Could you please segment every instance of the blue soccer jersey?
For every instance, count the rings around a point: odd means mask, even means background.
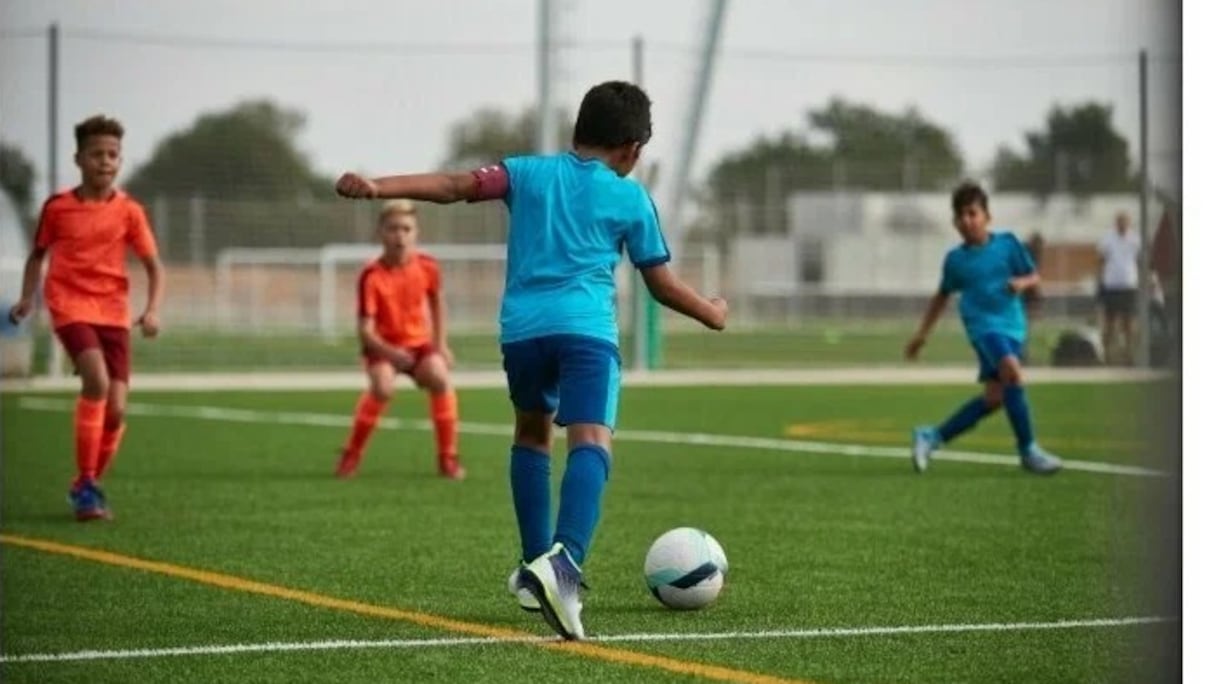
[[[510,180],[504,200],[509,210],[506,282],[500,310],[500,340],[503,344],[552,335],[583,335],[618,345],[615,269],[624,250],[637,268],[666,263],[671,257],[661,231],[655,206],[646,190],[634,180],[621,177],[598,159],[584,159],[571,152],[554,155],[512,157],[501,162]]]
[[[947,253],[943,265],[939,291],[943,295],[960,293],[959,310],[967,335],[973,343],[989,335],[1001,335],[1023,344],[1026,337],[1026,319],[1021,296],[1011,292],[1007,285],[1012,278],[1028,275],[1035,271],[1035,263],[1020,240],[1010,232],[993,232],[984,245],[960,245]]]

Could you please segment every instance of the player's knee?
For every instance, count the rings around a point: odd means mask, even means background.
[[[1020,365],[1014,360],[1008,358],[1001,362],[999,370],[999,378],[1002,386],[1013,386],[1022,384],[1022,375]]]
[[[437,372],[428,373],[420,382],[427,390],[433,394],[445,394],[451,390],[451,384],[447,373],[443,371],[435,371]]]
[[[394,392],[393,386],[389,383],[375,382],[371,386],[369,391],[373,398],[380,402],[385,403],[391,400]]]
[[[524,415],[517,416],[515,431],[515,443],[536,450],[548,453],[552,439],[552,431],[551,422],[547,416],[530,414]]]
[[[585,423],[583,424],[574,424],[567,427],[567,442],[571,448],[588,445],[599,446],[610,452],[611,446],[612,431],[604,425]]]
[[[82,382],[82,395],[89,399],[102,400],[107,398],[110,388],[110,382],[104,366],[86,366],[79,369]]]
[[[125,419],[126,408],[124,404],[112,401],[107,402],[105,420],[104,424],[107,431],[111,431],[115,430],[122,425]]]

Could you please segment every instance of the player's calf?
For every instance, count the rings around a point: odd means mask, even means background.
[[[432,353],[422,357],[413,372],[414,377],[419,386],[428,391],[430,416],[432,421],[436,445],[437,463],[440,476],[448,479],[459,480],[465,479],[466,472],[459,459],[457,442],[458,408],[457,395],[451,385],[446,361],[440,354]]]

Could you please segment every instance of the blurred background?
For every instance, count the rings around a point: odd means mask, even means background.
[[[354,276],[375,253],[375,204],[337,200],[332,181],[345,169],[377,174],[473,167],[512,154],[565,148],[583,90],[606,79],[639,80],[654,100],[655,134],[638,175],[656,197],[678,270],[697,287],[728,298],[734,319],[728,335],[707,335],[638,297],[631,269],[620,269],[624,361],[633,368],[894,367],[938,279],[943,255],[957,240],[950,222],[949,190],[962,178],[976,178],[990,190],[994,222],[1033,246],[1045,283],[1031,303],[1031,364],[1113,364],[1101,348],[1097,246],[1123,211],[1142,240],[1141,335],[1132,364],[1164,364],[1174,324],[1163,305],[1175,292],[1180,237],[1180,61],[1175,4],[1124,0],[1019,0],[827,3],[816,0],[674,1],[464,0],[458,3],[377,0],[307,6],[292,2],[5,0],[0,6],[0,299],[5,309],[19,296],[20,271],[44,196],[75,184],[73,125],[96,112],[119,118],[127,127],[122,185],[146,205],[170,274],[162,339],[134,342],[136,372],[356,369]],[[505,210],[489,204],[423,208],[422,240],[443,262],[454,349],[465,369],[497,368],[496,317],[503,272]],[[42,316],[22,329],[3,328],[5,375],[57,375],[68,370]],[[972,355],[952,316],[926,350],[928,364],[973,364]],[[133,308],[143,305],[145,278],[133,268]]]

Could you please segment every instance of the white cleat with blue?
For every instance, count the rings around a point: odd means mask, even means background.
[[[940,438],[936,428],[931,426],[920,426],[913,429],[912,460],[915,471],[921,473],[928,469],[933,451],[940,445]]]
[[[1020,456],[1022,468],[1034,474],[1047,475],[1053,474],[1061,469],[1063,465],[1061,459],[1037,446],[1037,444],[1033,444]]]
[[[581,640],[586,638],[581,619],[582,602],[581,598],[582,572],[561,543],[556,543],[549,552],[539,557],[520,570],[518,584],[536,598],[541,612],[546,621],[559,635],[568,640]]]
[[[520,573],[522,566],[514,569],[508,578],[507,584],[508,589],[512,596],[516,597],[521,608],[526,611],[533,612],[539,612],[541,609],[539,603],[529,590],[523,587],[520,581]]]

